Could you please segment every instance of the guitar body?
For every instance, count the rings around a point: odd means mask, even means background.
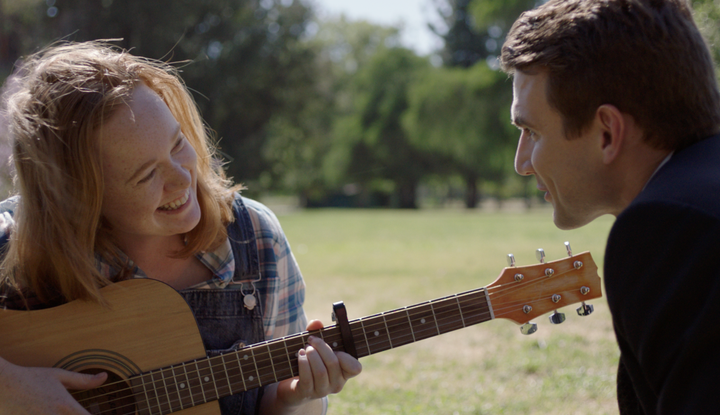
[[[217,399],[297,376],[299,372],[296,351],[305,346],[311,334],[322,338],[335,351],[349,352],[359,358],[498,318],[505,318],[522,325],[545,313],[567,305],[600,297],[602,292],[596,265],[588,251],[563,259],[530,266],[505,268],[494,282],[485,287],[354,320],[339,319],[337,325],[250,345],[216,357],[208,358],[192,312],[186,302],[175,290],[163,283],[148,279],[126,281],[103,288],[102,293],[107,305],[78,301],[45,310],[23,311],[0,310],[0,356],[17,365],[61,368],[72,371],[94,373],[105,370],[111,376],[102,387],[88,391],[73,391],[73,397],[93,415],[161,415],[175,413],[186,415],[221,415]],[[583,304],[577,314],[588,315],[593,309]]]
[[[192,360],[206,357],[206,352],[192,312],[182,297],[170,286],[154,280],[136,279],[113,284],[101,290],[108,306],[88,302],[76,301],[52,308],[34,311],[0,310],[0,356],[16,365],[42,367],[58,367],[79,372],[90,372],[107,371],[111,376],[107,384],[144,372]],[[186,415],[220,415],[220,410],[217,401],[207,403],[177,412]]]

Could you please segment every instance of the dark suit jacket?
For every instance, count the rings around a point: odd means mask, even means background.
[[[621,353],[618,381],[618,397],[621,413],[670,414],[720,414],[720,282],[720,136],[715,136],[677,152],[656,174],[628,208],[618,216],[609,236],[605,259],[605,278],[606,292]]]

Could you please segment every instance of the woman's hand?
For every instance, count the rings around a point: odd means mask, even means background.
[[[341,391],[348,380],[358,375],[362,369],[360,362],[345,352],[334,352],[328,344],[318,337],[310,336],[306,348],[299,351],[298,358],[299,376],[288,380],[282,381],[267,388],[263,400],[263,407],[267,404],[271,404],[275,411],[267,413],[282,413],[276,410],[282,409],[284,413],[314,413],[323,406],[316,404],[309,404],[313,401]],[[311,320],[307,327],[308,331],[318,330],[324,327],[319,320]],[[313,407],[313,410],[305,410],[300,408],[304,406]]]
[[[69,394],[68,389],[80,390],[98,387],[104,383],[107,378],[107,373],[101,373],[94,375],[83,374],[55,368],[30,368],[13,365],[0,357],[0,415],[91,415]]]

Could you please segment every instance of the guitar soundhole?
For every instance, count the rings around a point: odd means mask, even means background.
[[[79,403],[89,412],[94,415],[130,415],[136,413],[135,401],[129,384],[119,376],[111,372],[108,372],[108,380],[99,388],[82,391],[74,391],[72,394]],[[99,369],[83,370],[82,373],[88,373],[93,374],[101,372]]]

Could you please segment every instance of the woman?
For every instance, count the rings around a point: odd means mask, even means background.
[[[132,278],[152,278],[169,284],[187,300],[194,312],[209,355],[300,331],[322,328],[322,323],[313,320],[307,327],[303,309],[304,283],[275,216],[259,203],[240,197],[223,174],[191,96],[170,66],[131,55],[97,42],[57,45],[30,57],[19,71],[15,91],[7,100],[7,114],[19,195],[0,204],[2,215],[2,241],[6,241],[0,289],[7,297],[6,308],[43,308],[79,299],[103,302],[100,289],[111,282]],[[346,380],[360,373],[360,362],[346,354],[333,352],[322,340],[312,337],[298,355],[299,377],[219,400],[223,414],[280,413],[324,413],[326,394],[340,392]],[[53,369],[19,367],[0,358],[0,414],[87,413],[65,390],[97,387],[107,379],[104,373],[93,376]]]

